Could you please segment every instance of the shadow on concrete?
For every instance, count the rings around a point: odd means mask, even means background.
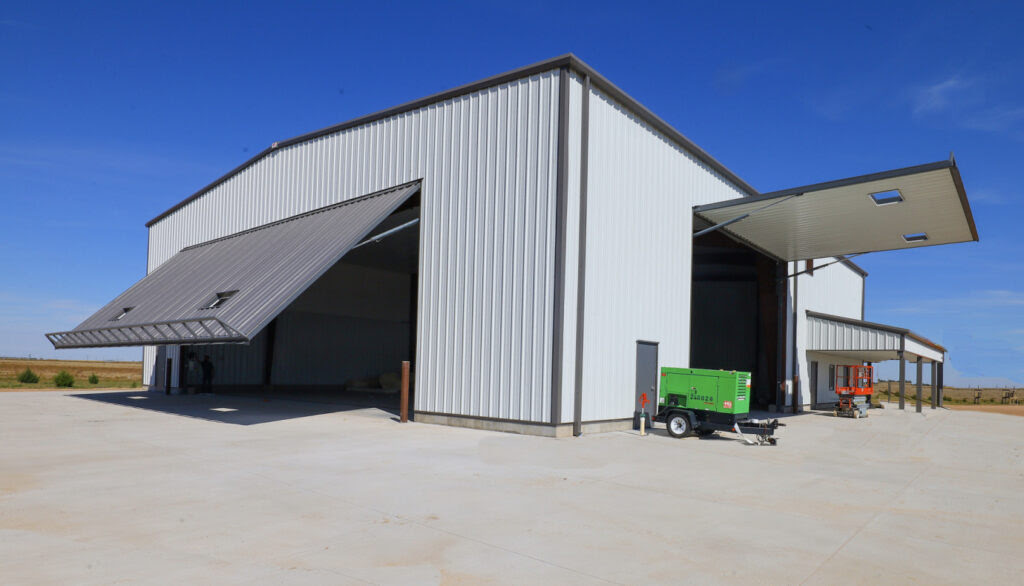
[[[274,387],[267,389],[256,387],[226,387],[214,387],[216,396],[249,397],[265,400],[313,403],[345,407],[350,409],[367,408],[378,408],[394,415],[399,415],[399,397],[397,392],[373,390],[351,391],[336,387]]]
[[[122,406],[132,407],[174,415],[236,425],[252,425],[352,410],[371,408],[379,405],[318,401],[307,401],[291,398],[287,400],[279,398],[246,396],[235,394],[166,395],[160,392],[134,391],[72,394],[73,397]]]

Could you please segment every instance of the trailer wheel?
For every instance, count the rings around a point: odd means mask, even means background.
[[[666,428],[669,435],[676,438],[680,438],[688,436],[692,433],[692,427],[688,417],[685,413],[675,412],[668,416],[666,420]]]

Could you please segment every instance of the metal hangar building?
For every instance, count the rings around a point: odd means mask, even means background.
[[[413,360],[413,417],[418,421],[557,436],[629,427],[640,393],[656,388],[659,365],[752,371],[754,409],[797,410],[836,401],[829,373],[838,365],[900,358],[941,368],[945,349],[906,329],[864,321],[865,272],[845,257],[869,252],[973,241],[979,238],[954,159],[762,194],[571,53],[277,143],[148,222],[148,274],[73,330],[46,334],[56,348],[142,346],[147,387],[157,391],[184,386],[186,357],[209,354],[216,368],[215,391],[340,394]]]

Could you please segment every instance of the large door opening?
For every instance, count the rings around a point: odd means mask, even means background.
[[[690,345],[690,367],[698,368],[747,371],[752,373],[752,408],[767,409],[777,404],[779,361],[779,291],[777,286],[779,265],[775,260],[719,233],[713,232],[695,239],[693,246]]]
[[[199,362],[208,355],[214,366],[213,392],[257,395],[398,409],[401,361],[415,362],[419,264],[419,223],[411,223],[420,219],[420,198],[418,193],[371,231],[371,236],[349,252],[288,305],[250,344],[182,346],[182,356],[194,355]],[[413,403],[415,379],[410,382],[410,408]]]

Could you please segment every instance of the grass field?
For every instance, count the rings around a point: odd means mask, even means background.
[[[69,372],[74,378],[73,389],[83,389],[136,388],[142,385],[142,362],[75,361],[10,358],[0,358],[0,391],[11,390],[43,390],[56,389],[53,378],[61,369]],[[17,375],[29,367],[40,379],[38,383],[28,384],[18,382]],[[89,384],[88,379],[94,373],[99,379],[98,384]]]

